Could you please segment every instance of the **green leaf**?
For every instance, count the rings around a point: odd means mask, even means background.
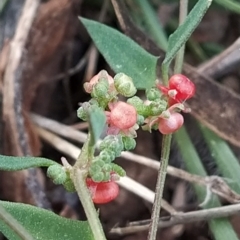
[[[57,165],[61,166],[61,165],[51,160],[45,158],[35,157],[18,157],[10,156],[0,155],[0,170],[9,171],[16,171],[30,168],[35,167],[48,167],[52,165]]]
[[[132,2],[130,11],[132,11],[137,21],[135,21],[138,25],[140,28],[142,23],[146,32],[151,34],[152,37],[159,46],[159,47],[165,51],[167,50],[168,42],[166,34],[163,27],[162,26],[155,10],[151,3],[147,0],[143,0],[139,1],[134,1]]]
[[[191,35],[192,33],[199,24],[205,13],[210,6],[212,1],[213,0],[199,0],[189,14],[183,24],[180,25],[174,33],[170,35],[168,45],[167,52],[164,60],[162,64],[162,67],[164,78],[168,79],[168,70],[171,62],[176,55],[180,48],[184,45]]]
[[[211,152],[212,157],[213,157],[218,168],[223,177],[226,178],[226,181],[230,180],[228,184],[229,184],[232,189],[238,193],[240,193],[240,184],[239,180],[240,170],[240,166],[239,162],[226,142],[210,130],[202,125],[200,125],[204,138]]]
[[[75,240],[79,239],[84,240],[93,240],[92,233],[87,221],[80,221],[68,219],[59,216],[49,211],[29,205],[20,203],[13,203],[2,201],[0,202],[3,206],[16,220],[20,222],[25,229],[36,239],[41,240]],[[15,234],[1,219],[0,222],[0,231],[10,240],[20,240],[22,239]]]
[[[184,161],[186,168],[190,173],[202,176],[208,176],[197,153],[185,128],[183,127],[177,131],[174,135],[176,141]],[[213,234],[215,240],[224,240],[228,239],[235,240],[239,240],[231,224],[227,218],[219,218],[215,219],[209,221],[209,226]],[[194,189],[198,198],[199,202],[203,202],[206,197],[206,190],[204,187],[194,184]],[[206,209],[209,208],[222,206],[217,196],[213,195],[211,199],[207,204],[202,207]]]
[[[240,5],[239,1],[229,0],[215,0],[215,2],[216,2],[223,7],[231,11],[239,14],[240,12]]]
[[[94,42],[98,49],[104,57],[113,70],[117,73],[122,72],[131,77],[133,80],[135,87],[139,89],[147,89],[153,86],[155,82],[156,78],[156,71],[157,57],[152,55],[146,51],[131,39],[118,31],[103,24],[90,20],[84,18],[80,18],[81,22],[83,23]]]
[[[91,141],[93,144],[94,145],[100,137],[102,133],[106,123],[106,118],[105,114],[103,110],[99,108],[94,108],[89,114],[89,120],[91,136]]]

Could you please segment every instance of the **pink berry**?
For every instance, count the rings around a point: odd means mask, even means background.
[[[176,112],[172,112],[169,118],[160,118],[159,120],[159,124],[158,128],[161,133],[164,134],[170,134],[176,131],[182,126],[184,122],[184,118],[183,117],[180,113]]]
[[[91,193],[93,202],[97,204],[104,204],[109,202],[113,200],[118,196],[119,192],[119,187],[117,183],[113,181],[103,182],[95,183],[91,178],[87,178],[86,180],[86,184],[89,189]]]
[[[193,82],[185,76],[181,74],[174,74],[169,80],[169,90],[176,90],[177,92],[176,96],[175,94],[175,99],[181,101],[187,100],[188,99],[192,97],[195,93],[195,86]]]
[[[132,127],[136,124],[137,120],[137,112],[135,108],[131,105],[127,103],[119,101],[120,102],[114,103],[109,105],[111,111],[109,115],[109,121],[110,125],[114,126],[122,130],[128,129]]]

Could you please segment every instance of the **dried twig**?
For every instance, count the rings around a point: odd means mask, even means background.
[[[191,174],[183,170],[170,166],[167,167],[167,173],[172,176],[182,179],[189,182],[198,184],[204,186],[209,189],[214,193],[220,196],[225,199],[231,203],[236,203],[240,202],[240,195],[233,191],[225,182],[222,178],[217,176],[203,177]],[[33,114],[31,116],[34,123],[41,127],[46,129],[64,137],[71,139],[78,142],[83,143],[86,141],[87,135],[74,129],[70,127],[52,120]],[[121,157],[126,159],[158,170],[160,163],[156,160],[129,152],[122,152]]]
[[[178,213],[172,216],[171,216],[170,220],[166,220],[166,218],[161,218],[159,222],[159,228],[164,228],[173,226],[179,224],[183,224],[201,221],[207,221],[211,219],[217,218],[226,217],[240,213],[240,204],[236,204],[234,205],[233,205],[221,207],[209,209],[204,210],[194,211],[186,213]],[[118,235],[124,235],[138,232],[143,231],[147,231],[149,227],[149,220],[145,221],[135,222],[133,224],[129,223],[134,226],[129,226],[121,228],[113,228],[110,232],[111,234]]]
[[[51,145],[56,149],[74,159],[74,160],[77,159],[78,155],[80,154],[81,150],[68,142],[67,141],[62,139],[56,135],[46,130],[41,127],[36,127],[36,129],[41,138],[43,139]],[[128,177],[123,177],[119,182],[120,185],[124,188],[132,192],[143,199],[151,203],[153,203],[154,197],[154,192],[139,183]],[[162,206],[165,210],[171,214],[175,214],[176,210],[169,204],[164,200],[162,202]]]

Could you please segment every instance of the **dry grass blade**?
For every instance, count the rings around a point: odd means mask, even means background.
[[[240,200],[240,195],[233,191],[226,183],[223,179],[217,176],[205,177],[198,176],[187,172],[183,170],[170,166],[169,165],[166,172],[170,175],[192,183],[194,183],[205,186],[206,188],[210,190],[214,193],[225,199],[231,203],[238,203]],[[40,133],[45,132],[44,128],[57,134],[67,138],[81,143],[85,142],[87,138],[87,134],[84,133],[65,125],[38,115],[32,114],[31,117],[34,123],[41,127]],[[158,161],[130,152],[122,152],[121,156],[127,160],[135,162],[157,170],[159,169],[160,164]],[[61,152],[64,148],[62,146],[57,149]],[[71,157],[76,158],[78,156],[74,155],[74,157],[72,155]],[[48,137],[50,144],[52,140]],[[52,133],[46,132],[47,135]],[[53,139],[57,136],[53,135]],[[77,152],[75,149],[73,152]]]

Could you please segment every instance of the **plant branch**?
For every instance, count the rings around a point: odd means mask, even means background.
[[[176,56],[174,69],[174,73],[181,73],[182,71],[183,64],[184,58],[185,48],[185,44],[183,44],[183,45],[180,49],[177,55]],[[188,12],[188,0],[182,0],[180,1],[179,16],[179,25],[181,25],[185,20],[187,16]]]
[[[155,240],[157,232],[158,226],[159,217],[161,208],[161,202],[164,188],[165,180],[167,172],[168,161],[169,159],[171,140],[172,136],[171,134],[167,135],[164,135],[163,138],[162,145],[161,160],[161,164],[159,169],[157,182],[156,187],[156,191],[153,207],[150,228],[148,236],[148,240]]]
[[[106,240],[106,238],[100,221],[94,205],[91,198],[90,193],[86,186],[85,181],[86,175],[85,177],[86,172],[74,167],[72,172],[71,177],[74,183],[77,193],[82,204],[86,215],[90,226],[93,233],[94,239],[101,240]]]

